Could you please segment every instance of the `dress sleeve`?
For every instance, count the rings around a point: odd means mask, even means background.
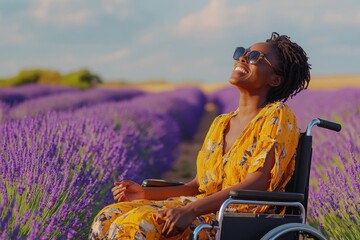
[[[256,172],[259,168],[263,167],[266,158],[271,149],[274,148],[275,152],[275,163],[271,170],[271,177],[268,191],[281,188],[287,183],[293,173],[295,165],[295,157],[296,149],[299,138],[299,130],[298,130],[295,116],[291,110],[286,105],[281,103],[281,104],[275,106],[266,117],[263,118],[263,125],[259,131],[258,140],[248,169],[248,173]]]

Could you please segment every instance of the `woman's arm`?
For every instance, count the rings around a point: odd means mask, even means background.
[[[245,180],[233,186],[215,193],[209,196],[202,198],[197,201],[187,205],[185,208],[189,211],[193,212],[197,216],[198,216],[210,213],[214,213],[218,211],[223,202],[228,198],[231,190],[239,190],[243,189],[256,190],[261,190],[266,191],[269,185],[271,177],[271,170],[275,163],[275,152],[273,147],[268,154],[264,163],[263,167],[254,173],[250,173],[246,176]]]
[[[199,194],[198,188],[199,186],[196,175],[195,178],[189,182],[185,184],[180,186],[164,187],[142,187],[138,184],[132,181],[125,180],[120,182],[115,182],[112,191],[114,198],[115,202],[126,201],[130,201],[140,199],[158,200],[162,200],[166,199],[170,197],[187,196],[193,196]]]
[[[144,197],[145,199],[154,200],[162,200],[166,199],[170,197],[189,196],[193,196],[199,194],[198,187],[199,189],[199,185],[197,181],[197,176],[195,176],[194,179],[183,185],[178,186],[166,187],[147,187],[143,188],[144,190]]]
[[[275,153],[273,147],[267,155],[264,165],[254,173],[250,173],[246,176],[245,180],[231,187],[210,195],[189,204],[182,208],[166,209],[159,212],[155,215],[155,219],[160,223],[164,223],[163,231],[163,235],[167,237],[173,236],[184,230],[188,226],[189,226],[196,217],[210,213],[214,213],[219,210],[222,204],[229,196],[231,190],[249,189],[252,190],[265,190],[268,188],[271,176],[271,170],[275,162]]]

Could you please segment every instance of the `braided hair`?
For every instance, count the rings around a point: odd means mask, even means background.
[[[271,44],[277,49],[279,60],[279,66],[275,73],[284,77],[282,84],[274,88],[270,89],[267,98],[267,102],[281,101],[285,102],[290,96],[291,98],[301,91],[307,88],[310,81],[310,72],[311,66],[308,62],[308,58],[304,50],[297,44],[291,41],[289,37],[285,35],[280,35],[274,31],[270,38],[265,41]]]

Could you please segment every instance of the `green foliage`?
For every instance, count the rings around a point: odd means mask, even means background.
[[[8,87],[12,86],[12,82],[8,79],[0,79],[0,87]]]
[[[37,83],[40,78],[41,74],[41,70],[35,69],[31,70],[23,70],[19,72],[18,76],[12,79],[13,85],[17,86],[32,83]]]
[[[77,87],[84,89],[95,86],[100,83],[102,82],[99,76],[93,74],[89,71],[85,69],[83,69],[76,72],[73,72],[66,75],[61,79],[61,83],[64,85],[70,86]]]
[[[63,75],[56,71],[49,69],[27,69],[19,72],[17,76],[6,79],[0,79],[0,87],[18,86],[32,83],[47,84],[55,84],[69,86],[84,89],[91,88],[103,82],[100,77],[92,73],[88,69],[83,69]]]

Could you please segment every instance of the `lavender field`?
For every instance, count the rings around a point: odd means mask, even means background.
[[[91,222],[97,212],[104,206],[112,202],[111,188],[114,180],[129,179],[139,182],[146,177],[160,177],[162,172],[169,170],[176,159],[178,146],[181,140],[192,138],[200,121],[206,100],[205,94],[197,88],[180,88],[173,91],[149,94],[132,89],[120,89],[114,90],[96,89],[72,93],[60,91],[24,97],[30,90],[22,95],[20,89],[12,89],[0,102],[0,175],[0,239],[86,239]]]
[[[192,139],[197,130],[207,101],[215,102],[219,113],[235,110],[238,101],[237,92],[232,88],[225,88],[207,94],[195,87],[182,88],[159,93],[148,93],[133,89],[102,89],[80,90],[59,87],[58,91],[52,87],[36,88],[30,86],[0,92],[0,239],[83,239],[87,237],[89,226],[94,216],[103,206],[112,202],[111,189],[114,180],[129,179],[139,182],[146,177],[156,178],[173,166],[178,156],[178,148],[181,141],[188,141]],[[318,228],[331,239],[360,239],[360,174],[360,89],[343,89],[330,91],[307,91],[288,101],[297,116],[299,127],[304,131],[311,118],[318,117],[341,123],[344,129],[339,133],[317,128],[313,130],[314,140],[314,149],[310,185],[308,223]]]

